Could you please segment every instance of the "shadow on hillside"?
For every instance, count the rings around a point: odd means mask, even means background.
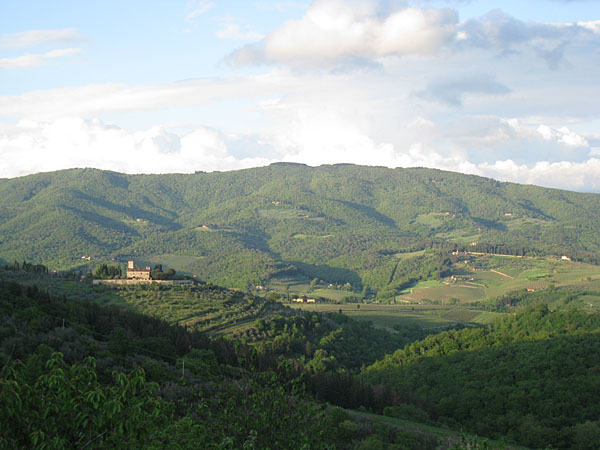
[[[343,200],[330,198],[328,200],[340,203],[358,212],[387,226],[396,227],[395,221],[388,217],[382,214],[375,209],[371,207]]]
[[[140,219],[145,220],[151,223],[161,225],[167,227],[171,231],[177,231],[183,227],[179,224],[175,223],[172,219],[142,209],[136,206],[126,206],[111,202],[103,199],[90,196],[82,192],[78,191],[77,196],[93,205],[99,206],[128,216],[133,219]],[[176,215],[172,212],[158,206],[146,197],[142,198],[150,206],[161,210],[167,215],[174,219]]]
[[[496,222],[488,219],[477,217],[473,217],[472,220],[477,224],[484,227],[498,231],[506,232],[508,230],[507,226],[503,223]]]
[[[350,270],[323,264],[321,265],[313,264],[309,264],[297,261],[284,261],[284,263],[297,267],[299,271],[310,279],[317,278],[321,279],[321,280],[333,283],[349,283],[356,287],[362,285],[362,281],[359,275],[355,272]]]

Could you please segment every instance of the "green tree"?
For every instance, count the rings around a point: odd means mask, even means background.
[[[0,448],[26,448],[37,449],[86,448],[90,449],[120,448],[125,441],[130,448],[139,448],[151,442],[155,432],[172,420],[172,409],[153,393],[158,386],[146,382],[143,370],[139,369],[128,374],[113,372],[112,384],[107,385],[101,384],[97,376],[94,358],[90,357],[69,367],[65,362],[61,353],[54,353],[45,365],[45,371],[33,381],[29,381],[24,365],[19,362],[11,365],[0,380],[0,422],[2,426],[2,435],[0,439]]]

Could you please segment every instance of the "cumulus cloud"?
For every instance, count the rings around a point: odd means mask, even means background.
[[[315,166],[342,162],[367,165],[377,165],[391,167],[427,167],[491,177],[499,180],[586,191],[600,191],[600,159],[593,156],[585,158],[579,162],[564,160],[551,161],[545,160],[520,164],[511,159],[492,158],[488,161],[476,162],[470,159],[468,153],[453,145],[451,141],[445,142],[441,150],[432,143],[415,141],[404,146],[383,142],[379,142],[330,111],[299,114],[291,132],[283,134],[274,144],[283,155],[280,159],[292,162],[300,162]],[[525,125],[515,120],[504,120],[506,135],[500,140],[517,142],[523,139],[531,141],[548,141],[568,147],[575,145],[588,145],[586,140],[564,127],[556,129],[541,124],[538,128]],[[404,128],[416,131],[416,136],[438,132],[435,123],[423,117],[418,117]]]
[[[417,92],[418,96],[425,99],[436,101],[452,106],[461,106],[466,96],[497,95],[510,93],[510,89],[501,83],[497,82],[490,76],[486,74],[479,74],[477,75],[467,75],[463,77],[454,79],[435,79],[429,83],[425,90]]]
[[[3,163],[0,169],[0,177],[10,177],[44,171],[76,167],[93,167],[129,173],[157,173],[229,170],[264,165],[271,162],[263,158],[237,158],[229,153],[225,137],[218,131],[203,127],[199,127],[181,137],[161,127],[155,127],[137,132],[105,124],[98,119],[88,120],[77,118],[62,118],[49,122],[22,121],[16,126],[3,126],[0,130],[0,157]]]
[[[491,163],[502,160],[511,160],[520,165],[530,165],[540,161],[546,161],[551,163],[563,161],[581,162],[587,160],[592,155],[593,145],[588,138],[564,126],[554,127],[539,122],[527,123],[515,118],[503,118],[495,116],[464,116],[460,118],[452,118],[436,123],[420,117],[399,130],[406,144],[417,141],[443,152],[450,150],[460,153],[461,157],[475,164],[486,162]]]
[[[478,174],[501,180],[564,189],[593,192],[600,192],[600,158],[590,158],[582,162],[561,161],[557,162],[539,161],[532,165],[518,165],[513,160],[498,161],[491,163],[483,163],[477,166]]]
[[[448,9],[400,8],[384,14],[379,13],[377,1],[368,1],[316,0],[308,9],[302,19],[287,21],[258,44],[248,45],[236,51],[229,56],[229,60],[239,64],[253,64],[272,63],[308,67],[331,66],[348,59],[358,59],[371,60],[389,56],[399,56],[413,54],[434,54],[443,46],[454,39],[458,17],[455,11]]]
[[[562,145],[567,148],[589,148],[589,143],[585,137],[576,133],[565,126],[558,128],[553,128],[545,124],[527,124],[517,118],[507,119],[494,116],[473,116],[451,121],[445,124],[437,124],[438,131],[442,130],[444,136],[458,140],[461,144],[472,147],[487,147],[510,142],[525,142],[529,144],[535,141],[545,143],[549,142]]]
[[[0,58],[0,69],[9,69],[35,67],[45,65],[50,63],[53,59],[72,56],[81,52],[81,48],[68,48],[66,49],[59,49],[40,54],[28,54],[12,58]]]
[[[269,157],[237,157],[231,151],[231,138],[217,130],[199,126],[186,134],[178,135],[161,126],[135,131],[106,124],[97,119],[62,118],[47,122],[22,121],[17,125],[0,125],[0,157],[3,163],[0,169],[0,177],[10,177],[43,171],[62,169],[72,167],[95,167],[129,173],[160,173],[229,170],[265,165],[275,161],[290,161],[306,163],[314,166],[341,162],[392,167],[429,167],[480,175],[502,180],[579,190],[600,191],[600,159],[592,154],[580,161],[560,160],[543,160],[519,163],[513,158],[491,158],[478,162],[469,157],[469,153],[452,144],[458,142],[455,136],[446,136],[441,149],[434,139],[418,141],[417,136],[434,135],[445,138],[439,125],[428,119],[420,116],[406,125],[405,129],[415,132],[411,143],[380,142],[331,109],[319,112],[307,111],[299,114],[289,130],[283,130],[278,134],[259,138],[267,142],[270,149]],[[507,134],[499,141],[517,141],[527,139],[573,148],[590,144],[585,138],[564,127],[553,128],[546,125],[530,126],[509,118],[503,124]]]
[[[71,28],[65,29],[31,30],[9,34],[0,35],[0,48],[9,49],[21,49],[42,46],[71,45],[83,42],[86,39],[78,32]]]

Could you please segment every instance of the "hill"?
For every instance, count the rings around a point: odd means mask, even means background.
[[[485,328],[447,331],[410,344],[365,369],[365,379],[371,383],[383,383],[398,393],[400,405],[386,410],[388,414],[402,418],[421,417],[456,428],[460,427],[486,436],[505,437],[514,442],[534,448],[566,448],[587,449],[597,448],[600,441],[599,405],[600,401],[596,387],[600,381],[600,319],[599,315],[575,311],[551,312],[542,302],[515,315],[511,315]]]
[[[102,448],[194,449],[200,441],[204,447],[217,449],[246,448],[294,448],[329,449],[382,448],[425,449],[490,448],[487,440],[468,436],[460,447],[459,433],[410,422],[391,421],[385,417],[354,412],[350,414],[342,409],[319,404],[304,391],[312,385],[321,385],[323,374],[316,380],[315,374],[265,351],[258,352],[244,343],[229,339],[212,339],[197,330],[190,330],[114,305],[100,307],[99,303],[54,296],[34,285],[24,285],[0,280],[0,422],[3,432],[0,436],[0,449],[61,448]],[[361,391],[368,407],[374,401],[376,390],[361,383]],[[330,387],[343,388],[347,376],[330,374]],[[358,398],[355,390],[348,390],[346,397]]]
[[[579,193],[507,183],[474,176],[423,168],[397,169],[343,165],[313,167],[297,164],[274,164],[270,166],[232,172],[158,175],[129,175],[93,169],[74,169],[3,180],[0,184],[0,257],[6,261],[25,259],[49,265],[53,269],[83,268],[107,261],[132,258],[141,263],[158,262],[217,284],[245,289],[252,286],[317,278],[329,283],[349,286],[354,292],[381,292],[389,296],[421,279],[436,278],[445,270],[448,249],[469,249],[474,251],[523,255],[565,254],[580,260],[596,261],[600,246],[600,195]]]

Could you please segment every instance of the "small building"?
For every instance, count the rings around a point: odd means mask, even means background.
[[[561,258],[562,261],[571,261],[571,258],[565,255],[564,254]]]
[[[316,299],[310,298],[308,298],[306,302],[307,303],[316,303]]]
[[[127,279],[140,280],[151,280],[151,269],[148,265],[144,268],[136,268],[134,265],[134,261],[128,261],[127,276],[126,274]]]

